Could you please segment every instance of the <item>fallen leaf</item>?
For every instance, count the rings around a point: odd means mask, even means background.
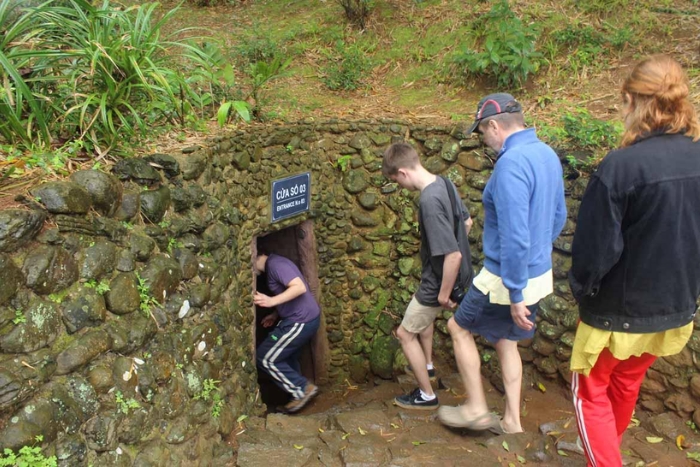
[[[647,438],[646,436],[646,441],[651,444],[655,444],[663,442],[663,438],[659,437],[654,437],[648,436]]]
[[[561,456],[566,457],[568,457],[568,454],[564,451],[560,449],[558,451],[557,449],[557,453]]]
[[[635,426],[635,427],[640,425],[640,420],[637,419],[633,417],[630,421],[630,425],[628,426]]]
[[[318,430],[320,433],[324,433],[324,430],[322,428],[318,428]]]
[[[346,433],[340,438],[343,440],[345,440],[350,434],[351,433]]]
[[[361,435],[365,436],[367,432],[360,427],[358,427],[358,431]]]
[[[399,428],[399,425],[395,424],[396,423],[392,423],[390,424],[392,428],[397,429]]]
[[[513,462],[509,462],[508,465],[508,467],[515,467],[515,464]]]
[[[302,450],[304,447],[305,446],[301,445],[294,444],[293,447],[298,450]]]
[[[684,449],[685,441],[685,437],[682,435],[678,435],[676,439],[676,445],[680,451]]]
[[[504,440],[502,443],[502,448],[503,446],[504,450],[509,451],[509,446],[507,442],[507,441]]]
[[[539,382],[537,384],[538,389],[543,393],[547,392],[546,391],[546,388],[543,383]]]
[[[524,464],[527,462],[526,460],[523,456],[519,455],[516,456],[516,457],[519,463]]]
[[[418,446],[422,444],[426,444],[425,443],[424,441],[412,441],[412,443],[414,446]]]
[[[242,415],[237,418],[237,422],[239,423],[247,419],[248,417],[248,416],[244,414],[245,415]]]
[[[687,456],[688,459],[693,460],[700,463],[700,452],[688,452],[686,456]]]

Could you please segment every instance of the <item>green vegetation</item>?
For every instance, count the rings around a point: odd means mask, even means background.
[[[193,133],[216,132],[216,125],[241,124],[248,120],[285,120],[413,116],[435,124],[471,119],[471,108],[483,94],[499,90],[516,93],[540,128],[573,144],[559,117],[584,109],[597,118],[608,120],[618,118],[610,110],[617,99],[619,80],[633,62],[647,54],[665,52],[682,58],[696,52],[688,38],[697,34],[692,18],[700,14],[697,1],[606,0],[497,2],[446,0],[414,0],[397,5],[379,0],[353,0],[273,2],[226,0],[187,0],[174,9],[134,0],[51,0],[33,8],[18,0],[0,0],[0,168],[0,183],[22,178],[35,169],[66,175],[77,166],[106,169],[117,158],[148,150],[163,133],[184,144]],[[690,77],[697,81],[698,71],[691,60],[681,60],[688,64]]]
[[[154,306],[158,306],[159,304],[157,300],[151,295],[150,287],[147,283],[146,279],[142,278],[137,271],[136,275],[137,279],[137,289],[139,293],[140,299],[140,304],[139,308],[142,313],[146,316],[152,316],[151,309]]]
[[[204,379],[202,386],[202,390],[197,394],[193,397],[197,400],[203,400],[208,401],[212,396],[214,392],[218,392],[218,383],[221,382],[211,379]]]
[[[98,284],[95,278],[87,281],[84,285],[86,288],[90,288],[95,289],[98,294],[103,295],[107,293],[110,289],[108,280],[101,280]]]
[[[173,249],[179,249],[184,247],[184,244],[180,241],[174,238],[169,238],[167,248],[168,253],[172,254]]]
[[[342,172],[346,172],[349,168],[352,157],[351,155],[341,155],[343,156],[339,156],[337,160],[333,163],[333,166],[338,169]]]
[[[21,309],[16,309],[15,312],[15,318],[12,319],[12,322],[16,325],[27,322],[26,321],[26,317]]]
[[[125,399],[121,391],[117,390],[115,393],[115,400],[117,407],[118,412],[126,415],[130,411],[141,407],[139,403],[133,398]]]
[[[45,457],[40,446],[23,446],[16,454],[10,449],[4,449],[3,454],[0,454],[0,467],[6,466],[29,467],[57,467],[57,460],[56,456]],[[44,439],[44,435],[35,435],[35,442],[41,444]]]
[[[566,133],[567,141],[570,147],[589,150],[600,154],[614,148],[622,132],[621,124],[608,122],[595,118],[586,109],[581,109],[574,112],[568,112],[562,117],[563,127]]]
[[[216,419],[220,416],[224,403],[219,392],[215,392],[212,397],[213,402],[211,412],[212,417]]]
[[[213,54],[191,40],[177,39],[186,31],[176,31],[169,37],[163,37],[163,26],[171,20],[177,9],[156,16],[157,2],[123,8],[106,0],[95,6],[88,0],[49,1],[37,7],[22,8],[22,1],[0,0],[0,64],[4,81],[4,92],[0,93],[0,135],[7,143],[34,149],[33,153],[52,166],[62,166],[66,158],[85,152],[90,154],[124,150],[123,146],[145,138],[154,128],[171,125],[186,126],[204,116],[216,102],[211,83],[218,66],[213,60]],[[56,140],[66,141],[57,152],[50,149]]]
[[[496,81],[500,87],[510,87],[523,84],[531,74],[535,73],[539,68],[542,56],[535,48],[537,29],[523,23],[510,7],[507,0],[499,0],[490,11],[479,18],[474,22],[472,27],[474,36],[480,38],[482,43],[482,52],[477,52],[468,48],[456,54],[454,62],[458,67],[462,68],[467,78],[473,76],[486,78]]]
[[[367,50],[362,49],[358,44],[353,44],[349,45],[342,41],[338,41],[335,45],[335,49],[331,52],[326,52],[328,63],[324,69],[324,75],[322,79],[325,85],[332,90],[356,90],[360,85],[365,73],[369,70],[371,63],[367,56]]]

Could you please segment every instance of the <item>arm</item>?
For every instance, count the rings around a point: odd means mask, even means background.
[[[459,272],[462,255],[460,251],[456,251],[445,255],[443,265],[441,288],[438,295],[438,301],[444,308],[453,308],[457,305],[450,299],[450,295],[453,289]]]
[[[509,291],[511,303],[519,303],[523,301],[522,291],[528,283],[528,261],[530,244],[529,223],[530,182],[527,178],[525,169],[516,160],[508,159],[502,159],[496,166],[493,195],[498,222],[498,236],[500,244],[500,259],[501,277],[505,286]]]
[[[272,297],[256,292],[254,295],[254,304],[267,308],[271,308],[290,301],[306,292],[307,290],[301,278],[297,277],[289,282],[285,291],[278,295]]]
[[[471,218],[467,218],[465,222],[466,234],[469,235],[473,222]]]
[[[563,187],[558,195],[557,204],[555,213],[553,229],[552,234],[552,242],[554,242],[561,232],[566,222],[567,212],[566,208],[564,192],[563,193]]]
[[[622,233],[622,221],[626,207],[626,198],[616,196],[608,186],[596,174],[591,178],[581,203],[572,248],[572,267],[568,277],[574,297],[579,301],[584,296],[597,294],[600,282],[603,278],[619,260],[624,248],[624,241]]]

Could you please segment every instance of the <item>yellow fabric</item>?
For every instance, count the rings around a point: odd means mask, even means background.
[[[511,305],[509,292],[503,283],[501,277],[490,272],[484,267],[474,279],[473,283],[476,288],[484,294],[490,294],[489,299],[490,303],[505,305]],[[523,293],[524,302],[526,306],[532,305],[553,292],[553,280],[552,269],[537,277],[529,279]]]
[[[633,356],[641,356],[644,352],[659,357],[674,355],[682,351],[691,337],[693,329],[693,322],[682,327],[660,332],[643,334],[616,332],[601,330],[580,322],[576,333],[570,366],[571,371],[588,376],[596,362],[600,353],[607,347],[614,357],[619,360],[625,360]]]

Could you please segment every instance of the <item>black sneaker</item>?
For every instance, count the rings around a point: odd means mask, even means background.
[[[412,393],[399,396],[394,399],[394,402],[397,406],[408,409],[425,410],[433,410],[438,408],[439,404],[437,396],[431,400],[427,400],[423,399],[420,389],[416,388]]]
[[[427,369],[429,378],[430,381],[436,381],[436,373],[434,368],[432,369]],[[410,365],[406,365],[404,368],[405,373],[415,378],[415,375]]]

